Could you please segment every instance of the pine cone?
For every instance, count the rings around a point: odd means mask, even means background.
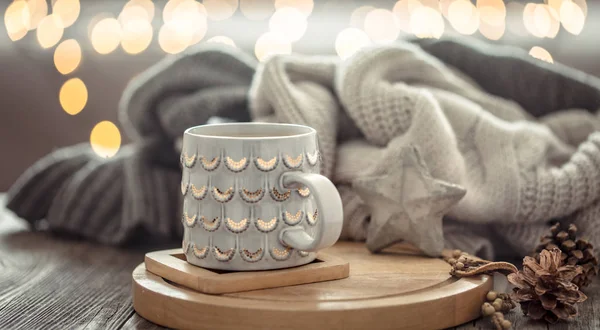
[[[594,277],[598,275],[598,260],[594,253],[593,245],[582,239],[576,239],[577,228],[574,224],[570,224],[566,229],[558,222],[550,228],[550,234],[540,238],[540,243],[536,248],[534,256],[539,263],[539,252],[545,249],[550,250],[553,248],[559,248],[562,252],[561,258],[566,264],[573,265],[580,265],[583,269],[582,273],[576,276],[572,281],[580,288],[585,288],[591,283]]]
[[[551,250],[542,250],[539,255],[539,264],[533,257],[524,257],[522,270],[507,276],[509,282],[516,286],[513,290],[512,296],[515,301],[520,303],[523,313],[536,320],[543,319],[553,324],[560,319],[567,320],[577,315],[577,309],[575,304],[585,301],[587,298],[572,281],[578,275],[583,271],[582,267],[577,265],[566,265],[561,261],[561,249],[555,248]]]

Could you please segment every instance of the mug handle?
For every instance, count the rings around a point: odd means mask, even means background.
[[[314,238],[309,235],[302,226],[296,226],[280,230],[279,237],[280,242],[287,246],[303,251],[312,252],[332,246],[338,239],[341,233],[343,222],[343,210],[341,198],[335,186],[329,179],[324,176],[319,174],[300,172],[286,172],[281,175],[279,179],[279,185],[285,189],[289,189],[300,184],[308,187],[312,194],[314,194],[317,206],[318,216],[321,220],[321,225]]]

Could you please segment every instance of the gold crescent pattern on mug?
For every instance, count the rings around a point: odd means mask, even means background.
[[[203,200],[207,194],[208,190],[206,185],[201,186],[203,187],[197,188],[194,184],[190,184],[191,193],[195,200]]]
[[[184,212],[182,217],[183,222],[189,227],[193,227],[195,224],[197,219],[197,215],[195,213],[192,217],[188,216],[187,212]]]
[[[302,210],[300,210],[294,215],[287,211],[283,212],[282,216],[283,220],[287,225],[292,226],[296,225],[301,222],[303,215],[303,214]]]
[[[238,222],[236,222],[230,218],[227,218],[225,222],[226,228],[232,232],[235,233],[240,233],[244,232],[249,226],[250,222],[246,217]]]
[[[187,182],[181,182],[181,192],[184,197],[187,193],[189,185]]]
[[[231,157],[226,157],[225,164],[227,168],[231,171],[236,173],[242,171],[247,167],[249,162],[248,161],[247,157],[244,157],[238,161],[234,161]]]
[[[195,244],[193,244],[193,255],[200,259],[204,259],[208,255],[209,247],[207,246],[204,247],[200,249],[199,250]]]
[[[308,197],[310,195],[310,191],[308,187],[303,187],[305,188],[301,188],[297,189],[298,194],[302,197]]]
[[[249,203],[256,203],[258,202],[264,197],[265,191],[262,187],[257,190],[252,192],[245,188],[241,188],[239,192],[241,198],[245,201]]]
[[[279,162],[277,157],[273,157],[273,158],[267,161],[266,161],[259,157],[256,157],[254,161],[255,165],[260,171],[267,172],[274,170],[277,166]]]
[[[291,247],[287,247],[283,249],[279,249],[275,247],[274,247],[269,250],[269,252],[272,258],[278,261],[284,261],[288,259],[291,255],[292,248]]]
[[[289,189],[287,192],[283,193],[280,192],[274,187],[270,190],[270,194],[273,200],[280,202],[282,202],[286,200],[290,197],[291,193],[291,192]]]
[[[221,159],[219,156],[215,157],[211,160],[209,161],[206,157],[202,156],[201,158],[200,156],[201,164],[202,168],[207,171],[212,171],[216,169],[219,166]]]
[[[283,156],[283,162],[286,167],[290,169],[297,169],[301,167],[303,162],[303,155],[302,153],[295,158],[293,158],[288,155],[287,154],[284,158]]]
[[[213,253],[215,257],[218,261],[226,262],[231,260],[233,257],[235,253],[235,248],[231,248],[225,251],[223,251],[217,247],[215,245],[213,248]]]
[[[246,261],[251,263],[259,261],[263,258],[264,254],[264,249],[260,248],[254,252],[250,252],[249,250],[245,249],[241,249],[239,252],[242,259]]]
[[[255,225],[258,230],[264,233],[268,233],[272,231],[277,227],[278,221],[277,217],[273,217],[270,221],[265,221],[259,218],[255,221]]]
[[[213,232],[217,230],[220,226],[220,224],[219,217],[214,217],[212,221],[208,220],[208,218],[202,216],[198,219],[204,229],[210,232]]]
[[[222,191],[216,187],[214,187],[211,191],[212,194],[214,199],[219,202],[224,203],[229,201],[233,198],[234,194],[234,190],[233,187],[229,187],[226,191]]]
[[[190,244],[188,244],[188,242],[184,239],[182,242],[182,250],[184,254],[188,254],[187,253],[189,250]]]
[[[309,255],[309,252],[299,250],[297,251],[300,257],[305,257]]]
[[[188,156],[188,155],[186,152],[181,155],[182,165],[183,165],[188,168],[192,168],[195,164],[197,159],[197,156],[195,152],[192,156]]]
[[[319,160],[320,154],[318,150],[315,150],[312,154],[307,151],[306,153],[307,161],[311,166],[315,166]]]
[[[309,225],[314,226],[318,221],[318,209],[315,209],[314,213],[311,216],[310,212],[307,212],[307,221]]]

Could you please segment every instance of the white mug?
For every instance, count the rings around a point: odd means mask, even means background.
[[[228,123],[193,127],[186,130],[183,139],[181,162],[183,170],[181,188],[183,199],[182,221],[184,228],[183,251],[189,263],[205,268],[236,271],[276,269],[297,266],[309,263],[316,258],[316,251],[333,245],[341,233],[343,217],[342,204],[338,191],[330,180],[320,174],[320,159],[316,131],[310,127],[298,125],[265,123]]]

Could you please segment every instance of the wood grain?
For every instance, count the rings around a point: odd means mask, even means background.
[[[141,329],[148,330],[165,329],[142,318],[133,311],[131,296],[131,271],[144,260],[144,253],[158,248],[156,247],[139,250],[110,248],[96,244],[58,238],[42,232],[30,232],[24,222],[2,208],[4,204],[0,196],[0,329],[77,329],[81,328],[96,329]],[[528,321],[518,309],[506,316],[516,325],[515,329],[600,329],[600,282],[597,278],[586,292],[588,300],[579,307],[580,317],[572,322],[549,325]],[[478,319],[453,329],[491,329],[490,321]],[[501,276],[495,279],[496,290],[505,291],[507,285]],[[437,311],[432,311],[429,317],[435,317]],[[333,325],[323,324],[320,329]],[[238,323],[236,329],[244,328]],[[237,317],[239,323],[244,319]]]
[[[220,294],[290,286],[341,279],[349,276],[349,266],[348,262],[340,258],[324,253],[320,253],[315,262],[302,266],[276,270],[244,272],[217,272],[191,265],[186,261],[181,249],[173,249],[169,250],[163,250],[147,253],[145,257],[145,266],[148,271],[167,280],[200,292],[210,294]]]

